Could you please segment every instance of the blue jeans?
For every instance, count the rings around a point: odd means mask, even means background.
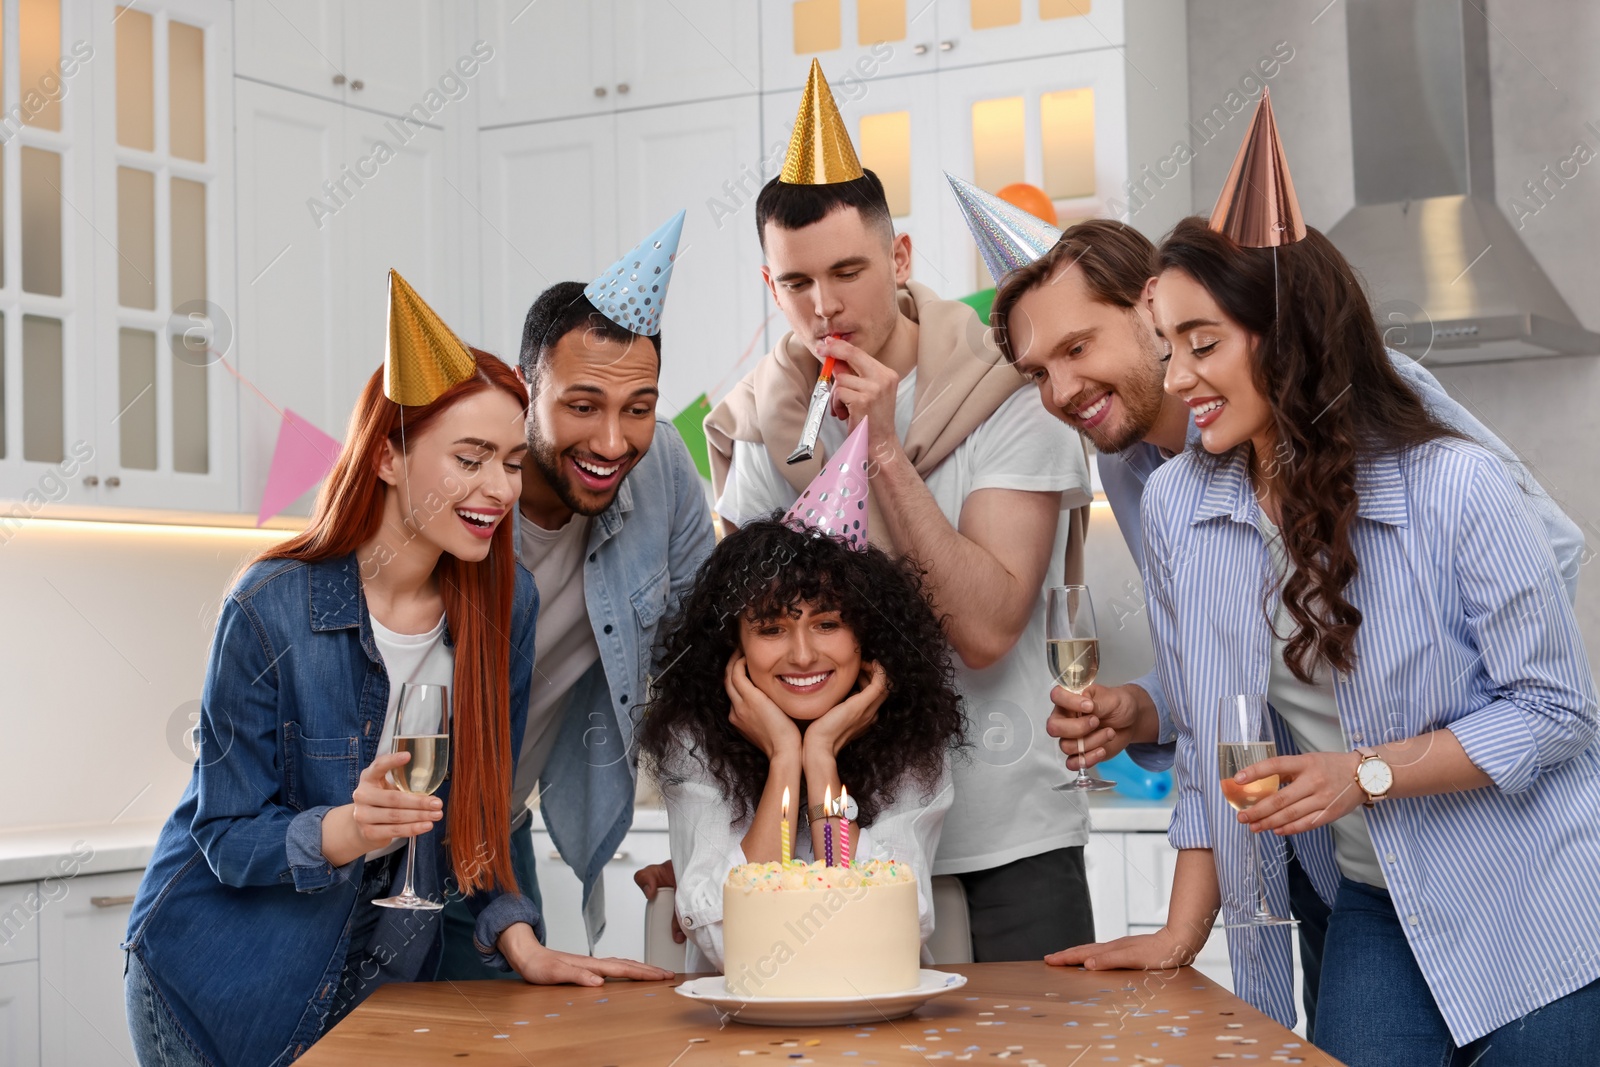
[[[1525,1067],[1536,1064],[1600,1065],[1600,981],[1589,984],[1460,1048],[1455,1045],[1408,944],[1388,892],[1342,878],[1327,930],[1313,1043],[1351,1067]]]
[[[213,1067],[210,1061],[192,1046],[187,1036],[170,1012],[144,970],[136,952],[128,952],[126,957],[125,980],[125,1007],[132,1045],[140,1067]]]

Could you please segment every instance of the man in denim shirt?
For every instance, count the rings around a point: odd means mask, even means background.
[[[554,844],[583,882],[584,918],[590,949],[604,930],[603,870],[632,823],[636,767],[632,752],[633,713],[644,703],[658,624],[688,588],[715,541],[701,479],[677,430],[656,416],[661,336],[633,332],[595,307],[580,283],[564,281],[538,296],[525,319],[518,369],[531,395],[527,427],[530,448],[516,526],[519,561],[533,572],[541,597],[526,730],[512,786],[513,857],[524,892],[537,901],[528,800],[536,793]],[[482,966],[458,903],[448,911],[441,979],[509,977]]]

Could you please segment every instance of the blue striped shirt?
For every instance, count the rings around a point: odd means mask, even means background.
[[[1471,443],[1442,439],[1397,456],[1370,456],[1358,473],[1359,511],[1351,535],[1360,570],[1344,594],[1362,613],[1353,672],[1336,677],[1336,700],[1345,731],[1355,745],[1376,745],[1448,727],[1494,786],[1428,797],[1393,798],[1363,810],[1403,931],[1456,1043],[1465,1044],[1600,977],[1600,752],[1594,679],[1554,554],[1522,491],[1496,456]],[[1213,848],[1228,921],[1243,918],[1251,897],[1248,834],[1221,797],[1214,753],[1218,696],[1266,691],[1272,646],[1267,611],[1275,577],[1255,519],[1259,509],[1241,449],[1229,458],[1182,453],[1152,475],[1143,498],[1144,571],[1160,683],[1169,697],[1176,732],[1178,799],[1168,836],[1174,848]],[[1229,952],[1239,994],[1288,1026],[1294,1018],[1289,930],[1278,928],[1229,930]],[[1331,902],[1338,877],[1331,834],[1326,826],[1295,836],[1294,849],[1321,896]],[[1261,837],[1270,902],[1282,915],[1288,907],[1283,838]],[[1278,751],[1295,751],[1278,720]]]
[[[1569,599],[1575,599],[1580,568],[1587,558],[1583,531],[1561,509],[1507,444],[1445,391],[1435,377],[1417,361],[1395,350],[1387,350],[1394,369],[1416,393],[1430,414],[1448,427],[1490,450],[1513,472],[1556,555]],[[1117,454],[1098,454],[1096,461],[1103,490],[1134,560],[1142,569],[1141,498],[1150,476],[1171,457],[1155,445],[1140,440]],[[1150,695],[1160,721],[1160,744],[1129,745],[1129,756],[1150,770],[1165,770],[1173,760],[1171,717],[1166,698],[1153,669],[1134,681]],[[1187,447],[1198,448],[1200,435],[1190,418]]]

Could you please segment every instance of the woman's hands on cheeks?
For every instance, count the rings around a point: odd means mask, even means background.
[[[1244,784],[1277,775],[1282,784],[1280,789],[1238,815],[1238,820],[1257,832],[1270,830],[1281,836],[1299,833],[1331,823],[1354,810],[1367,799],[1353,776],[1362,757],[1356,752],[1325,752],[1274,757],[1246,767],[1235,776],[1235,781]]]
[[[806,752],[816,752],[835,759],[845,745],[866,731],[875,720],[877,712],[887,697],[887,683],[886,672],[878,663],[869,661],[862,664],[862,677],[866,679],[863,685],[858,678],[858,688],[839,704],[809,725],[803,735]]]
[[[731,702],[730,721],[739,732],[757,746],[770,761],[781,755],[798,755],[801,751],[801,733],[796,723],[780,710],[770,698],[759,690],[749,676],[743,651],[736,649],[730,658],[725,674],[725,687]]]
[[[646,981],[667,980],[674,977],[674,972],[635,961],[615,957],[599,958],[556,951],[540,944],[528,923],[515,923],[501,934],[498,945],[501,952],[525,981],[534,984],[574,984],[588,986],[601,985],[607,977]]]

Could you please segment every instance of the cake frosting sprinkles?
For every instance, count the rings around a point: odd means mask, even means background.
[[[729,993],[750,999],[772,997],[842,997],[898,992],[916,988],[921,980],[917,876],[908,864],[890,860],[873,860],[842,866],[795,860],[785,865],[775,862],[745,864],[731,869],[723,889],[724,974]]]

